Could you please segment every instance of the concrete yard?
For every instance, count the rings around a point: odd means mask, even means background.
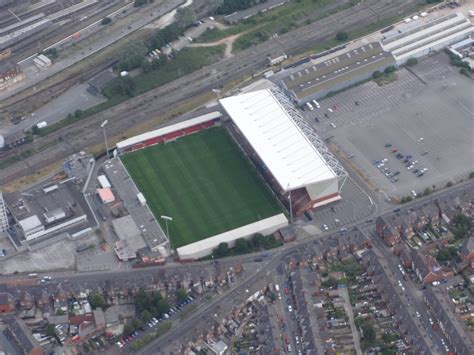
[[[348,157],[347,163],[361,173],[375,190],[381,190],[390,196],[399,198],[408,194],[413,190],[420,193],[427,187],[443,187],[450,181],[455,182],[467,176],[474,168],[474,140],[472,90],[472,81],[458,72],[458,68],[451,66],[444,52],[425,59],[409,70],[401,69],[397,72],[398,80],[380,88],[373,81],[343,92],[321,101],[321,108],[310,112],[306,112],[306,116],[322,138],[328,139],[340,153]],[[395,157],[396,153],[390,152],[394,147],[403,155],[412,154],[411,162],[418,161],[412,169],[408,170],[403,160]],[[380,171],[386,167],[392,172],[399,171],[398,181],[393,182]],[[389,159],[380,170],[374,164],[374,160]],[[423,168],[429,169],[419,178],[412,171]],[[327,111],[330,107],[334,112]]]
[[[97,244],[97,237],[93,234],[83,236],[74,242],[66,238],[58,242],[49,245],[43,248],[34,251],[30,251],[22,253],[10,258],[4,258],[0,262],[0,273],[5,274],[12,274],[16,272],[24,273],[54,270],[74,269],[76,265],[76,247],[81,244]]]

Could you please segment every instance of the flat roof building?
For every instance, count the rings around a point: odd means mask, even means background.
[[[99,197],[103,204],[107,204],[115,201],[115,197],[111,189],[109,188],[98,188],[97,191]]]
[[[78,232],[95,225],[94,218],[84,199],[79,187],[70,181],[66,182],[60,182],[56,185],[52,185],[50,180],[46,185],[44,182],[25,191],[5,195],[5,200],[16,222],[16,223],[9,232],[10,239],[18,247],[25,245],[31,248],[63,236],[72,238]],[[54,189],[47,189],[51,186],[58,186]]]
[[[125,241],[131,250],[135,253],[141,249],[148,247],[141,234],[140,230],[131,216],[128,215],[114,220],[113,219],[112,223],[114,230],[118,237],[121,241]]]
[[[388,34],[381,42],[384,50],[391,51],[396,60],[397,65],[403,64],[410,58],[418,58],[440,50],[451,44],[467,38],[474,33],[474,28],[471,22],[460,13],[456,13],[429,21],[424,23],[420,20],[416,20],[416,27],[414,24],[409,30],[396,34]]]
[[[374,72],[395,64],[395,60],[390,52],[383,49],[379,43],[373,42],[351,50],[336,56],[331,57],[321,62],[317,62],[311,59],[298,66],[283,70],[273,76],[271,80],[278,84],[300,106],[313,99],[319,99],[334,91],[340,90],[353,84],[371,77]]]

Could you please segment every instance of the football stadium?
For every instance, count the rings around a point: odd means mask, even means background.
[[[256,233],[268,235],[287,225],[288,221],[286,215],[300,215],[306,211],[340,199],[339,191],[346,178],[345,171],[295,109],[287,97],[277,89],[268,89],[220,99],[222,112],[217,111],[142,134],[117,143],[116,148],[125,167],[138,188],[143,194],[152,212],[165,231],[167,227],[171,248],[176,250],[181,260],[192,260],[208,255],[223,241],[232,246],[236,239],[250,237]]]

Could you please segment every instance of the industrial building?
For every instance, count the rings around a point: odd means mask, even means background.
[[[289,67],[272,76],[271,80],[281,87],[299,106],[303,106],[307,102],[313,99],[319,99],[324,97],[328,94],[348,87],[356,83],[369,78],[376,71],[382,71],[387,67],[395,64],[394,58],[390,52],[383,49],[379,43],[373,42],[348,51],[340,55],[331,57],[323,61],[317,60],[312,58],[302,61],[302,64]]]
[[[231,131],[236,139],[276,194],[292,213],[297,215],[309,210],[341,199],[339,191],[347,176],[346,172],[311,128],[300,115],[283,92],[275,88],[252,92],[219,100],[232,122]]]
[[[381,42],[383,49],[392,53],[395,58],[397,65],[402,65],[410,58],[418,58],[440,50],[451,44],[455,43],[467,38],[474,33],[474,28],[471,22],[460,13],[458,13],[434,19],[427,22],[422,22],[420,18],[415,17],[415,19],[406,24],[401,25],[395,29],[384,34],[384,38]]]
[[[148,247],[143,238],[140,230],[135,222],[131,216],[128,215],[123,217],[115,219],[112,222],[113,229],[115,233],[119,239],[119,243],[115,245],[117,254],[119,259],[123,259],[125,254],[127,259],[131,259],[136,257],[137,253]],[[118,253],[117,251],[121,251]]]
[[[47,242],[67,237],[73,239],[91,230],[96,224],[94,219],[77,185],[67,180],[63,182],[51,183],[44,186],[37,186],[22,192],[17,192],[13,194],[5,195],[5,200],[15,222],[8,231],[10,239],[17,248],[26,247],[30,249],[47,244]]]

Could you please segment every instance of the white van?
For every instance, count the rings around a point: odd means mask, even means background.
[[[315,107],[319,109],[320,108],[320,104],[314,99],[312,101],[315,106]]]
[[[312,110],[313,112],[314,108],[309,101],[308,103],[307,101],[306,105],[311,112]]]

